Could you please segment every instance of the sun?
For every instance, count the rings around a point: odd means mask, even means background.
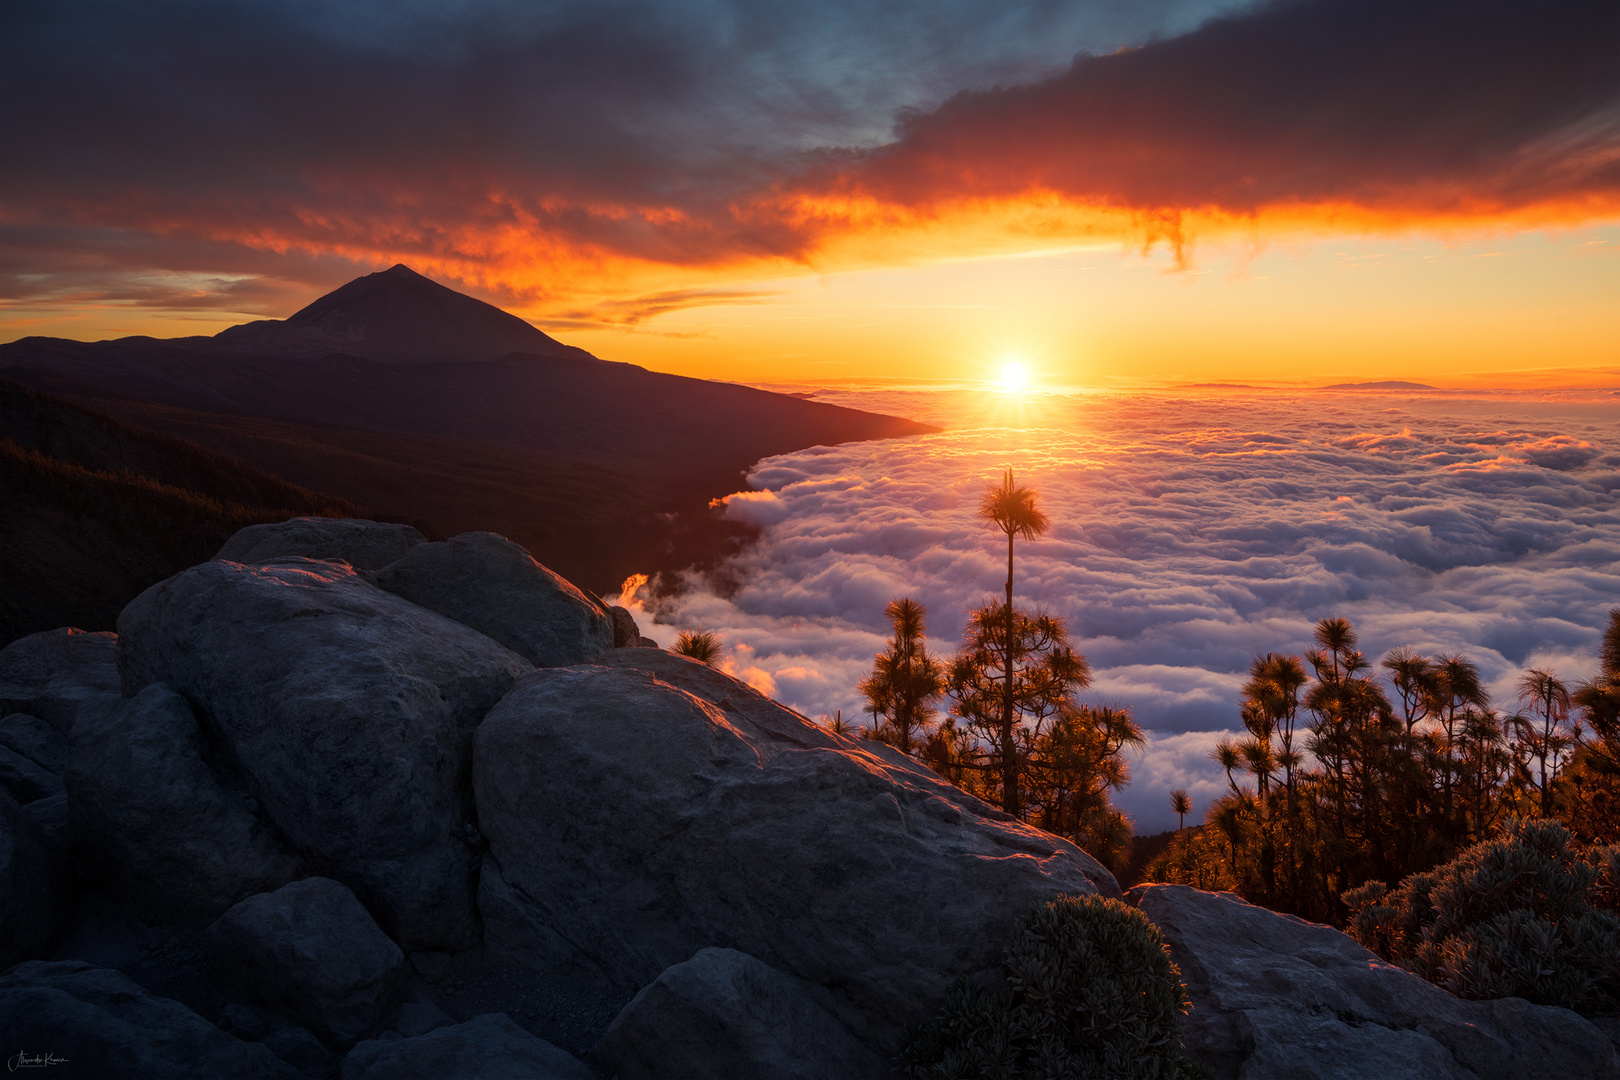
[[[1016,361],[1007,361],[1002,366],[999,384],[1004,391],[1021,391],[1028,388],[1028,376],[1027,371],[1023,363]]]

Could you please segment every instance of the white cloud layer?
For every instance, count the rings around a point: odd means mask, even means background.
[[[724,597],[698,583],[645,629],[664,642],[686,627],[716,631],[730,648],[733,671],[809,715],[861,713],[857,686],[884,642],[886,602],[904,594],[926,604],[932,647],[950,652],[971,609],[992,599],[1005,579],[1005,540],[974,516],[980,495],[1008,466],[1037,492],[1054,526],[1046,538],[1019,544],[1015,590],[1019,601],[1063,617],[1096,672],[1090,700],[1127,704],[1154,737],[1121,801],[1144,832],[1169,827],[1168,790],[1186,785],[1201,809],[1226,783],[1202,754],[1221,732],[1236,727],[1237,690],[1255,653],[1303,650],[1316,619],[1351,618],[1370,658],[1400,645],[1473,657],[1498,703],[1512,707],[1512,685],[1524,666],[1549,666],[1570,680],[1591,675],[1606,611],[1620,603],[1620,395],[1471,397],[1358,393],[1142,394],[1007,396],[961,391],[826,393],[821,400],[926,419],[949,429],[935,436],[817,448],[761,461],[725,512],[765,530],[727,569],[742,587]]]

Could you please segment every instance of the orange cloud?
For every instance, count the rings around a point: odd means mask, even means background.
[[[361,267],[402,261],[560,325],[628,326],[691,304],[748,299],[727,290],[736,279],[1022,251],[1085,242],[1167,243],[1184,263],[1199,238],[1580,224],[1620,218],[1620,110],[1614,94],[1620,11],[1613,3],[1281,3],[1209,23],[1193,32],[1104,56],[1080,56],[1062,73],[1020,86],[960,92],[935,109],[904,114],[891,142],[869,149],[796,154],[743,142],[716,127],[705,144],[659,133],[671,110],[699,112],[723,90],[702,83],[701,66],[655,35],[593,22],[515,42],[483,37],[423,61],[312,34],[258,6],[105,10],[74,40],[42,8],[8,28],[5,95],[28,106],[5,111],[2,222],[14,230],[95,232],[127,270],[196,262],[198,246],[212,247],[214,271],[262,274],[260,252],[276,253],[297,280],[330,286]],[[47,254],[5,278],[12,303],[82,295],[117,266],[77,269]],[[210,285],[171,288],[180,305]]]

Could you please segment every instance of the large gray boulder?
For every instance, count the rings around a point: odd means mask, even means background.
[[[233,1002],[220,1009],[219,1026],[238,1038],[263,1045],[293,1067],[317,1077],[330,1075],[336,1071],[337,1059],[332,1050],[312,1033],[283,1017],[241,1002]]]
[[[613,625],[613,644],[615,648],[640,647],[643,640],[642,635],[632,613],[624,607],[615,605],[608,608]]]
[[[20,804],[25,805],[41,799],[62,795],[64,791],[64,784],[60,775],[47,770],[31,759],[5,746],[0,746],[0,790],[6,791]]]
[[[818,999],[870,1046],[892,1046],[906,1025],[933,1012],[956,977],[997,970],[1007,934],[1017,916],[1060,894],[1118,893],[1110,874],[1072,844],[1005,818],[898,754],[897,761],[835,736],[717,671],[662,650],[628,649],[611,652],[607,664],[531,673],[490,713],[476,735],[475,782],[481,826],[491,845],[479,888],[488,946],[537,968],[583,965],[633,992],[706,946],[736,948],[811,984]]]
[[[1185,1023],[1189,1053],[1214,1067],[1218,1078],[1348,1080],[1369,1077],[1418,1080],[1611,1080],[1620,1075],[1620,1057],[1603,1033],[1573,1012],[1512,999],[1476,1002],[1462,999],[1382,960],[1339,931],[1248,904],[1233,895],[1203,892],[1187,886],[1153,884],[1133,888],[1129,898],[1164,932],[1194,1005]]]
[[[71,852],[73,846],[70,814],[67,795],[65,793],[29,803],[21,808],[23,815],[39,827],[51,847],[64,854]]]
[[[72,910],[75,883],[61,853],[9,795],[0,790],[0,971],[25,959],[48,955]]]
[[[708,1080],[715,1077],[770,1077],[774,1080],[858,1080],[890,1076],[886,1061],[859,1043],[843,1025],[814,1001],[804,984],[743,953],[728,949],[709,948],[700,951],[690,960],[667,969],[628,1003],[608,1028],[593,1056],[621,1080]]]
[[[538,666],[561,666],[588,662],[614,646],[614,623],[608,613],[574,586],[534,560],[524,548],[494,533],[468,532],[442,543],[421,544],[375,575],[380,587],[482,632]]]
[[[160,922],[205,925],[244,897],[272,889],[300,875],[298,865],[248,806],[242,793],[227,790],[204,761],[201,734],[190,703],[167,686],[156,682],[130,698],[89,703],[81,710],[66,778],[74,836],[81,838],[81,854],[103,888],[130,901],[145,916]]]
[[[214,559],[249,564],[260,564],[291,556],[346,562],[359,570],[376,570],[402,557],[413,547],[427,541],[418,530],[406,525],[382,523],[368,520],[312,517],[295,517],[282,522],[247,526],[232,536],[216,555]]]
[[[75,961],[23,963],[0,976],[0,1044],[8,1055],[21,1052],[38,1059],[53,1058],[59,1062],[25,1070],[32,1075],[67,1078],[116,1077],[132,1080],[184,1077],[268,1078],[272,1080],[297,1080],[301,1075],[262,1046],[241,1041],[210,1024],[181,1003],[152,995],[120,972]]]
[[[406,982],[403,951],[380,930],[350,889],[328,878],[307,878],[239,902],[207,930],[209,977],[229,995],[296,1021],[335,1044],[345,1047],[376,1031],[400,1002]]]
[[[389,1041],[373,1040],[357,1044],[341,1062],[341,1080],[484,1080],[497,1077],[507,1080],[597,1080],[591,1068],[559,1048],[525,1031],[503,1013],[493,1013],[453,1026],[445,1026],[415,1037]]]
[[[89,633],[71,627],[23,636],[0,651],[0,714],[24,713],[47,720],[63,738],[69,737],[78,706],[92,697],[120,693],[120,681],[115,661],[116,637],[113,633]]]
[[[261,813],[310,868],[343,881],[364,899],[390,934],[410,948],[459,949],[475,943],[478,929],[472,898],[476,832],[469,783],[472,730],[530,664],[482,634],[374,587],[344,564],[293,558],[255,567],[219,560],[188,569],[140,594],[120,615],[119,667],[129,696],[159,681],[188,698],[210,737],[223,747]]]
[[[64,735],[52,724],[39,717],[24,713],[13,713],[0,719],[0,745],[26,757],[47,771],[59,775],[65,770],[68,754],[68,742]]]

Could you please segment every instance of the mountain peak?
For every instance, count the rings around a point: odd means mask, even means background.
[[[492,360],[514,352],[551,356],[589,356],[581,350],[559,343],[519,317],[433,281],[400,262],[385,270],[360,277],[321,297],[284,320],[268,320],[232,327],[216,335],[215,340],[234,349],[315,359],[337,352],[389,363]]]

